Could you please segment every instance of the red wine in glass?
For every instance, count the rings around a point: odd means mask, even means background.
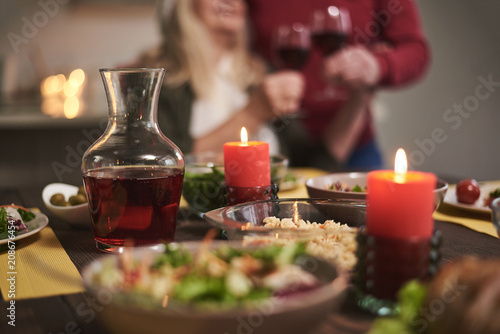
[[[311,41],[310,38],[310,32],[307,27],[299,23],[295,23],[292,25],[281,25],[275,30],[272,42],[272,48],[275,54],[275,62],[279,68],[285,69],[298,70],[302,69],[306,63],[309,55]]]
[[[328,8],[321,10],[315,10],[312,15],[311,24],[311,38],[314,45],[317,48],[322,52],[325,57],[331,55],[340,50],[342,46],[346,41],[351,31],[351,22],[349,13],[346,9],[333,6],[329,6]],[[329,82],[326,87],[319,98],[319,100],[336,98],[339,96]]]
[[[336,31],[317,31],[319,32],[314,32],[311,36],[314,46],[320,50],[324,55],[329,55],[334,53],[340,50],[343,44],[347,41],[347,36],[345,33]]]
[[[281,46],[277,48],[277,54],[280,60],[281,66],[284,68],[294,70],[300,70],[306,64],[309,54],[309,49],[307,48],[295,46]]]

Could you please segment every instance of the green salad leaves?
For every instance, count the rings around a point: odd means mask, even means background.
[[[8,238],[12,235],[16,236],[18,233],[18,229],[22,229],[25,228],[24,223],[28,222],[32,220],[36,217],[34,213],[30,211],[27,211],[23,209],[17,208],[17,212],[20,214],[21,220],[18,219],[13,221],[12,224],[17,227],[14,229],[9,229],[9,222],[8,215],[7,211],[5,207],[0,207],[0,240]]]
[[[26,211],[21,209],[17,209],[24,223],[28,222],[34,219],[35,218],[35,214],[34,213],[30,211]]]
[[[424,284],[414,280],[409,282],[402,287],[398,294],[398,308],[395,316],[378,318],[374,323],[368,334],[415,334],[416,332],[412,325],[416,324],[427,294],[427,286]]]
[[[190,252],[183,248],[171,244],[167,244],[164,252],[156,257],[151,267],[155,269],[158,269],[165,265],[168,265],[175,268],[191,263],[193,259]]]
[[[93,280],[104,287],[118,292],[118,298],[150,307],[156,307],[163,302],[167,295],[169,302],[179,302],[185,305],[192,304],[203,308],[240,306],[270,297],[278,293],[282,295],[300,288],[314,288],[320,284],[316,277],[299,266],[301,256],[306,254],[305,243],[293,243],[282,246],[276,245],[254,248],[236,248],[225,245],[209,251],[210,244],[201,245],[197,251],[191,251],[176,244],[167,244],[164,252],[150,259],[150,264],[146,261],[124,257],[124,262],[103,261],[103,267],[93,275]]]
[[[5,209],[5,208],[2,207],[0,210],[0,239],[3,239],[7,237],[8,225],[7,213]]]
[[[211,173],[198,173],[186,172],[184,177],[183,190],[183,195],[184,197],[191,207],[200,212],[205,212],[222,207],[221,201],[222,202],[221,186],[225,179],[224,173],[215,166],[211,168]]]

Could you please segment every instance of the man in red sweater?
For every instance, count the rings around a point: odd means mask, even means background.
[[[422,31],[418,12],[414,1],[409,0],[247,0],[252,25],[251,29],[255,50],[271,63],[273,58],[271,46],[271,39],[275,28],[282,24],[300,23],[309,25],[313,11],[317,9],[325,9],[332,5],[349,10],[352,23],[352,29],[343,48],[339,51],[326,57],[312,46],[307,64],[302,70],[306,84],[305,95],[302,104],[300,125],[303,131],[297,130],[291,120],[285,119],[283,123],[289,123],[287,129],[276,129],[285,139],[284,146],[294,165],[310,165],[331,169],[339,168],[364,170],[378,168],[383,164],[377,147],[369,106],[374,91],[379,87],[399,87],[413,82],[422,77],[429,63],[429,48]],[[324,91],[327,82],[334,83],[336,91],[341,93],[329,98],[318,98],[318,92]]]

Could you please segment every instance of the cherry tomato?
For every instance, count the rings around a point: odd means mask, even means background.
[[[472,179],[466,179],[459,182],[456,187],[456,191],[457,201],[461,203],[468,204],[473,204],[479,199],[480,195],[480,189],[478,184],[476,180]]]

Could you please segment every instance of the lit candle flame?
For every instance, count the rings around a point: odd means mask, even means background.
[[[241,139],[241,143],[243,146],[247,146],[248,144],[248,136],[247,131],[245,127],[243,127],[242,126],[240,135]]]
[[[408,167],[407,166],[407,158],[404,149],[400,148],[397,151],[395,159],[395,181],[398,183],[403,183],[405,180]]]

